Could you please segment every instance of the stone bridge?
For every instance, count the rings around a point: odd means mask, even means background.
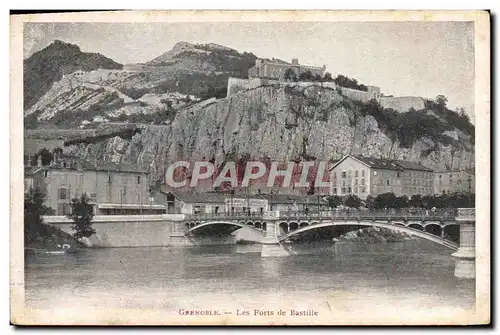
[[[348,232],[362,228],[371,227],[385,228],[402,232],[425,239],[444,246],[456,252],[452,255],[457,258],[456,277],[475,277],[475,209],[463,209],[453,210],[447,209],[434,211],[416,210],[364,211],[336,211],[309,213],[289,212],[271,212],[250,215],[242,213],[209,215],[186,215],[184,226],[184,235],[191,238],[199,236],[222,236],[229,235],[242,228],[248,228],[256,234],[261,237],[262,248],[261,257],[287,256],[288,252],[283,245],[307,239],[334,239]]]

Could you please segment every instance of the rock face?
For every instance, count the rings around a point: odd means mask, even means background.
[[[68,146],[65,150],[89,159],[108,160],[119,163],[133,164],[143,168],[150,167],[153,181],[163,181],[166,168],[173,162],[180,160],[209,160],[219,166],[226,161],[244,157],[257,160],[267,158],[273,161],[304,160],[329,161],[350,153],[367,156],[382,157],[417,161],[436,170],[448,168],[467,168],[474,165],[474,146],[466,136],[460,136],[457,141],[441,143],[426,137],[417,138],[411,146],[401,147],[398,139],[393,140],[383,132],[384,126],[370,115],[361,116],[347,103],[347,99],[335,90],[315,86],[305,87],[292,87],[278,84],[239,92],[233,96],[208,103],[196,104],[179,111],[171,124],[160,126],[145,126],[142,132],[133,136],[130,141],[116,137],[99,143]]]

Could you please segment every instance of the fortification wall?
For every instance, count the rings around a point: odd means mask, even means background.
[[[242,90],[249,84],[249,80],[247,79],[238,78],[230,77],[228,80],[227,91],[227,95],[225,96],[229,96],[233,95],[240,90]]]
[[[298,87],[296,86],[302,87],[317,86],[321,87],[325,87],[334,89],[338,86],[333,82],[310,82],[301,81],[297,82],[284,82],[283,84],[287,86]]]
[[[367,102],[371,100],[376,98],[376,92],[367,92],[338,86],[342,94],[347,97],[353,100],[355,100],[363,102]]]
[[[379,100],[380,104],[385,108],[391,108],[397,111],[402,113],[406,112],[411,108],[418,110],[422,109],[425,107],[423,98],[417,97],[407,96],[409,97],[381,97]]]

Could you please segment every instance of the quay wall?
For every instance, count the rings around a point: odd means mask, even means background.
[[[240,229],[230,236],[215,237],[211,236],[203,237],[186,237],[183,232],[185,228],[184,215],[180,214],[165,214],[161,215],[130,215],[124,216],[118,215],[98,216],[94,216],[93,222],[93,227],[97,232],[89,238],[93,247],[137,247],[170,246],[212,245],[235,244],[237,240],[244,238],[247,240],[258,241],[258,236],[253,235],[251,229]],[[43,216],[44,223],[54,226],[69,234],[73,234],[72,221],[64,216]]]

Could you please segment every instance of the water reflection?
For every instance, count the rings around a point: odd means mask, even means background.
[[[454,262],[449,250],[426,241],[408,241],[402,243],[363,245],[339,244],[330,246],[318,253],[310,253],[318,247],[293,246],[297,255],[281,258],[260,258],[260,245],[204,246],[181,248],[131,248],[97,249],[71,255],[34,255],[26,258],[26,298],[28,303],[38,308],[62,308],[79,306],[86,307],[93,306],[120,307],[133,306],[174,310],[178,305],[202,308],[206,305],[219,304],[241,306],[253,306],[263,299],[290,299],[294,301],[321,299],[322,308],[363,309],[365,304],[371,306],[376,303],[413,308],[449,306],[455,308],[470,308],[474,301],[474,280],[460,280],[454,277]],[[339,298],[345,299],[340,306]]]

